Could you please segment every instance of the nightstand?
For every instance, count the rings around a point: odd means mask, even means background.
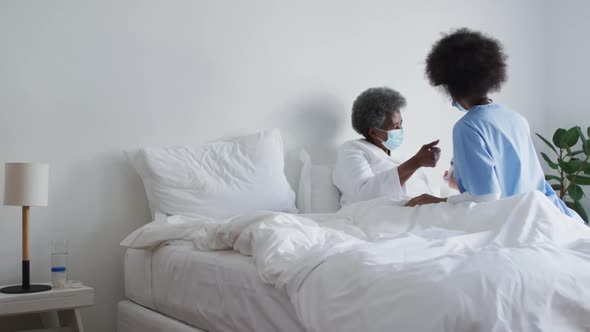
[[[94,304],[94,288],[81,285],[80,287],[63,289],[53,289],[45,292],[22,294],[6,294],[0,293],[0,316],[16,316],[36,313],[40,314],[45,329],[29,330],[29,332],[44,332],[55,331],[63,332],[67,331],[78,332],[84,332],[82,324],[79,308],[90,306]],[[44,283],[50,286],[51,283]]]

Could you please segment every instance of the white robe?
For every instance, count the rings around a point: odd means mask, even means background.
[[[417,170],[404,185],[401,185],[398,170],[398,166],[405,161],[394,152],[389,156],[383,150],[363,138],[346,142],[339,148],[336,162],[333,172],[333,183],[341,191],[341,205],[345,206],[354,203],[384,197],[399,200],[405,200],[424,193],[432,194],[434,190],[430,188],[427,176],[421,169]]]

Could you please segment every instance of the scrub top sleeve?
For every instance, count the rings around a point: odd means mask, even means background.
[[[473,196],[480,196],[492,194],[501,194],[501,188],[495,170],[495,162],[487,149],[485,141],[479,132],[464,123],[458,123],[453,130],[454,160],[455,178],[461,194],[466,192]]]

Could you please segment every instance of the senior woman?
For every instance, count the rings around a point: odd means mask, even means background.
[[[482,202],[508,197],[537,190],[543,193],[566,215],[578,217],[576,213],[568,208],[546,181],[531,138],[529,124],[524,117],[505,106],[494,102],[489,97],[489,93],[499,90],[506,79],[506,57],[498,41],[481,33],[465,29],[460,29],[445,36],[434,45],[426,61],[426,73],[432,85],[439,87],[453,100],[452,105],[465,114],[453,127],[454,165],[454,177],[461,194],[447,199],[435,197],[427,194],[416,197],[409,202],[408,206],[442,202],[446,201],[453,202],[469,201]]]
[[[341,206],[353,203],[383,197],[401,200],[407,197],[406,186],[412,178],[415,187],[429,191],[427,178],[420,168],[436,166],[441,151],[437,146],[438,140],[425,145],[412,157],[402,162],[394,151],[402,144],[404,131],[401,110],[406,104],[406,99],[398,92],[387,87],[369,88],[361,94],[354,101],[352,109],[352,126],[363,138],[346,142],[340,147],[333,173],[333,181],[335,185],[341,192]]]

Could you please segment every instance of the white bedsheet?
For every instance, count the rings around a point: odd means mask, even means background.
[[[182,246],[175,245],[160,247],[153,251],[129,249],[125,259],[125,281],[127,298],[135,302],[181,321],[208,331],[302,331],[294,310],[285,293],[261,282],[251,258],[231,251],[219,251],[209,252],[196,250],[191,246]]]
[[[212,226],[189,222],[179,225],[148,225],[129,236],[122,244],[130,247],[147,248],[175,239],[191,240],[200,249],[232,248],[246,255],[252,255],[259,275],[263,281],[287,292],[301,322],[308,331],[379,331],[392,329],[405,331],[590,331],[590,228],[561,214],[545,196],[539,193],[531,193],[507,199],[484,203],[441,204],[410,208],[386,201],[374,201],[350,206],[336,214],[319,217],[269,213],[262,213],[220,221]]]

